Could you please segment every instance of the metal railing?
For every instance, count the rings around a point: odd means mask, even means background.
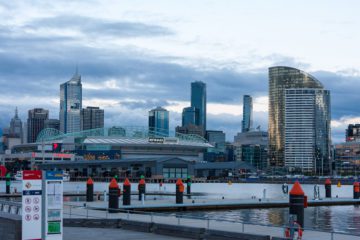
[[[277,225],[254,223],[228,219],[224,218],[220,218],[196,216],[192,216],[181,214],[150,212],[134,210],[115,209],[107,208],[100,208],[67,204],[64,204],[64,219],[67,215],[70,218],[104,219],[124,219],[131,220],[129,219],[138,220],[135,216],[148,216],[148,218],[141,218],[141,221],[150,222],[152,223],[161,222],[160,219],[165,217],[170,218],[175,218],[175,225],[186,225],[186,220],[198,220],[203,222],[204,229],[215,229],[217,222],[236,224],[241,225],[241,233],[248,233],[259,234],[250,228],[251,226],[256,227],[270,228],[275,229],[284,237],[285,230],[289,228],[287,225]],[[322,233],[325,237],[329,237],[328,239],[334,240],[336,236],[349,236],[353,238],[360,239],[360,234],[356,234],[337,231],[332,230],[328,231],[305,227],[302,229],[306,232]],[[114,216],[114,213],[109,213],[109,210],[118,213],[122,213],[122,216]],[[76,212],[74,209],[84,209],[83,213]],[[90,211],[95,211],[98,213],[92,215]],[[171,221],[167,221],[167,224],[171,224]],[[68,208],[68,212],[65,211],[66,207]],[[235,227],[234,229],[240,229]],[[342,239],[341,237],[336,239]]]
[[[0,212],[10,213],[11,214],[21,215],[22,209],[22,204],[21,202],[17,202],[11,201],[0,200]]]

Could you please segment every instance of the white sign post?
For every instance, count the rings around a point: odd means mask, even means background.
[[[22,240],[42,240],[42,171],[37,171],[23,170],[22,193]]]
[[[44,219],[43,232],[43,240],[63,240],[63,171],[46,171],[44,173],[43,190],[44,188],[43,201],[43,214]]]

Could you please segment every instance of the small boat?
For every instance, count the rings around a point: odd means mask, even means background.
[[[14,176],[15,178],[15,180],[20,181],[24,180],[23,179],[23,172],[21,171],[17,171],[16,175]]]

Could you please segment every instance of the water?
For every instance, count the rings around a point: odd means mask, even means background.
[[[328,231],[332,230],[349,233],[360,233],[360,208],[357,206],[330,206],[328,207],[310,207],[305,210],[305,227]],[[191,185],[193,192],[204,194],[193,198],[198,199],[220,199],[223,197],[226,199],[249,199],[253,196],[259,198],[263,196],[263,189],[266,189],[266,198],[284,198],[288,197],[282,193],[282,184],[255,184],[234,183],[230,185],[223,183],[196,183]],[[288,208],[274,208],[272,209],[248,209],[220,211],[196,211],[182,212],[181,214],[196,216],[209,216],[213,218],[218,218],[262,224],[268,224],[280,226],[286,224],[288,220]],[[335,185],[332,186],[332,197],[336,196],[349,198],[353,198],[353,187],[350,185],[338,187]],[[146,188],[148,192],[158,191],[170,193],[175,193],[175,184],[163,184],[160,190],[159,184],[147,184]],[[86,187],[85,182],[65,182],[64,187],[64,192],[84,192]],[[313,198],[314,185],[308,184],[303,184],[302,187],[309,199]],[[93,190],[101,192],[108,189],[109,183],[100,183],[96,182]],[[21,191],[21,186],[20,182],[12,182],[12,188],[17,188],[17,191]],[[3,192],[5,188],[5,181],[0,182],[0,192]],[[323,184],[320,188],[320,195],[324,198],[325,192]],[[137,191],[137,184],[131,184],[132,191]],[[289,190],[293,187],[289,184]],[[175,198],[170,196],[169,199]]]

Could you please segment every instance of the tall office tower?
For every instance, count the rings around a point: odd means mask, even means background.
[[[27,133],[28,141],[26,142],[31,143],[36,142],[37,137],[40,132],[44,129],[45,124],[45,120],[47,120],[49,115],[49,111],[41,108],[36,108],[28,111],[27,127],[28,129]]]
[[[199,109],[198,109],[194,107],[187,107],[183,109],[182,116],[182,127],[187,126],[191,124],[195,125],[196,120],[199,119]]]
[[[10,124],[9,133],[11,137],[19,138],[22,139],[23,135],[22,121],[21,120],[18,116],[18,110],[16,106],[15,112],[15,116],[11,119]]]
[[[78,132],[81,131],[81,120],[82,98],[82,90],[81,77],[76,70],[73,77],[68,81],[60,85],[60,131],[64,133]]]
[[[44,128],[54,128],[52,129],[60,130],[60,120],[56,119],[47,119],[46,121],[45,119]]]
[[[165,109],[161,107],[157,107],[149,112],[149,135],[158,136],[169,136],[169,112]]]
[[[252,98],[250,95],[244,95],[243,100],[243,113],[242,128],[242,132],[249,132],[252,128],[252,118],[253,112],[252,114],[253,109]]]
[[[86,108],[81,110],[81,130],[87,130],[92,129],[103,128],[104,126],[104,110],[99,108],[100,107],[88,107]]]
[[[294,68],[278,66],[269,68],[269,160],[271,166],[287,167],[289,169],[300,168],[305,172],[309,172],[323,175],[329,173],[330,169],[330,147],[331,143],[330,128],[330,92],[324,89],[323,85],[319,81],[309,74]]]
[[[202,126],[204,134],[206,130],[206,84],[200,81],[196,81],[191,83],[191,107],[197,108],[199,112],[199,116],[197,120],[196,118],[195,125],[200,126]]]

